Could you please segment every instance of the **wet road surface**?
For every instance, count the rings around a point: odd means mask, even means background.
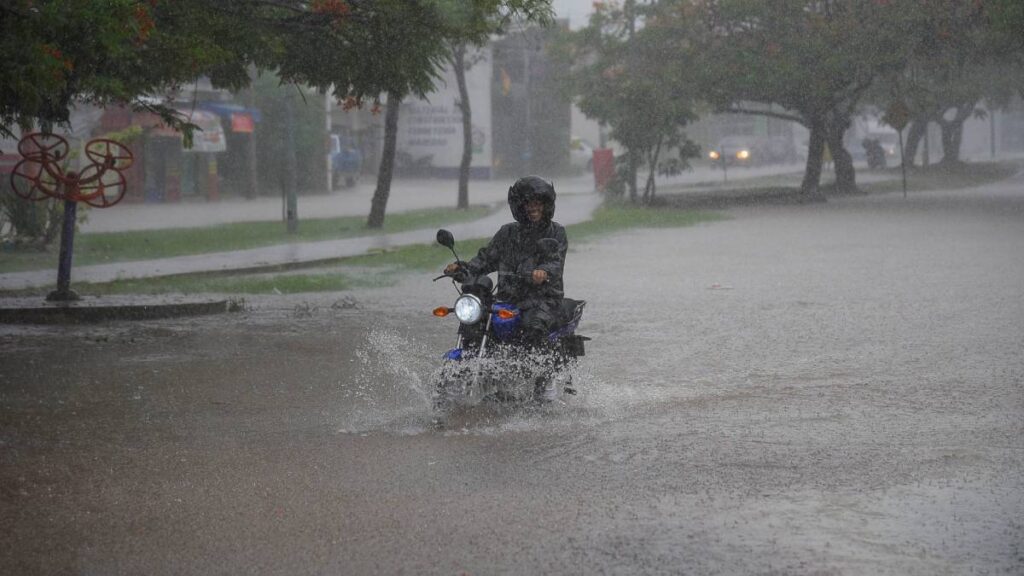
[[[428,310],[453,300],[453,288],[415,276],[385,290],[354,292],[356,308],[337,294],[252,299],[250,312],[207,318],[70,328],[0,328],[0,562],[13,573],[150,574],[210,573],[313,574],[437,573],[700,574],[1024,574],[1024,188],[1019,181],[978,190],[838,199],[821,205],[733,209],[730,220],[684,229],[633,231],[574,246],[568,257],[566,294],[589,301],[580,332],[594,338],[578,375],[580,395],[543,409],[499,410],[483,406],[456,413],[445,431],[431,428],[428,401],[431,374],[454,339],[454,320],[433,318]]]

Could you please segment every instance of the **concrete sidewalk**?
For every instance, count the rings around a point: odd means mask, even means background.
[[[80,231],[89,233],[207,226],[232,222],[273,221],[282,219],[282,202],[280,197],[261,197],[252,199],[230,198],[217,202],[201,200],[187,200],[179,203],[121,204],[106,210],[91,210]],[[305,194],[298,197],[298,215],[301,227],[302,219],[368,215],[376,183],[372,177],[365,177],[356,187],[325,194]],[[436,179],[397,179],[392,182],[387,208],[389,214],[432,208],[454,207],[457,199],[457,181]],[[504,204],[512,179],[470,180],[469,199],[472,204]],[[723,179],[722,171],[705,166],[695,166],[692,170],[670,177],[658,176],[657,181],[659,187],[682,185],[708,184],[710,188],[719,188]],[[562,198],[573,195],[594,193],[594,176],[588,173],[580,176],[551,177],[558,194],[560,210]],[[802,167],[798,165],[772,165],[737,169],[729,171],[729,182],[736,182],[764,176],[792,173],[798,183]],[[640,183],[644,182],[647,174],[641,174]]]
[[[229,198],[216,202],[201,200],[186,200],[178,203],[122,204],[103,210],[91,210],[80,230],[90,233],[208,226],[235,222],[282,221],[282,201],[280,197],[260,197],[251,199]],[[298,216],[300,224],[305,219],[368,215],[375,188],[375,179],[367,177],[357,186],[332,192],[300,195],[298,199]],[[457,201],[457,181],[432,179],[424,180],[398,179],[392,182],[386,213],[391,214],[433,208],[453,208]],[[511,180],[471,180],[469,187],[469,201],[473,205],[505,203]],[[593,193],[595,184],[591,175],[554,179],[560,202],[566,196]]]
[[[105,282],[122,279],[144,278],[203,272],[232,271],[311,263],[365,254],[370,250],[417,244],[429,244],[434,242],[436,229],[423,229],[399,233],[371,235],[346,239],[278,245],[246,250],[186,256],[146,261],[138,261],[77,267],[72,269],[72,286],[76,282]],[[601,201],[601,195],[590,193],[560,194],[557,205],[556,220],[564,225],[571,225],[589,220]],[[491,215],[476,221],[444,226],[454,233],[456,240],[491,236],[503,224],[512,220],[507,210],[500,210]],[[23,289],[56,285],[56,270],[41,270],[0,275],[0,289]]]
[[[310,263],[366,254],[369,250],[434,242],[435,229],[324,241],[285,244],[238,251],[212,253],[151,260],[73,267],[72,282],[107,282],[115,280],[156,277],[203,272],[238,271]],[[85,233],[196,227],[236,222],[277,220],[281,218],[280,198],[232,199],[214,203],[190,201],[173,204],[123,204],[106,210],[92,210],[82,229]],[[456,182],[448,180],[396,180],[392,185],[387,210],[390,214],[421,209],[452,207],[456,200]],[[368,214],[375,183],[365,181],[355,188],[322,195],[302,196],[299,200],[299,218],[322,218]],[[558,195],[556,220],[564,225],[576,224],[590,219],[594,209],[600,205],[601,196],[594,191],[593,175],[553,179]],[[477,221],[447,226],[458,239],[488,237],[511,218],[507,210],[498,210],[495,214]],[[0,289],[9,290],[55,286],[56,269],[0,274]],[[507,199],[508,179],[470,182],[470,203],[503,206]],[[666,187],[719,181],[722,177],[721,171],[708,167],[697,167],[680,175],[658,179],[658,186]],[[791,173],[799,180],[798,166],[747,167],[730,173],[730,181]],[[689,188],[685,193],[697,195],[720,190],[720,185]]]

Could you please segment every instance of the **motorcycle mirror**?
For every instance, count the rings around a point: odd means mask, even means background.
[[[436,239],[438,243],[448,248],[452,252],[455,257],[456,261],[460,261],[459,257],[454,249],[454,238],[451,232],[445,229],[439,229],[436,235]]]
[[[454,238],[451,232],[445,229],[439,229],[437,232],[436,239],[438,243],[450,249],[453,249],[454,243]]]
[[[548,256],[555,255],[561,246],[557,240],[550,238],[543,238],[538,241],[538,246],[542,255]]]

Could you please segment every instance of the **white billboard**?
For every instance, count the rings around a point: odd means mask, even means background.
[[[401,172],[404,163],[411,163],[422,173],[440,177],[457,177],[463,151],[462,113],[456,103],[460,96],[454,71],[448,67],[436,84],[436,90],[424,99],[408,99],[403,102],[399,119],[396,167]],[[492,159],[491,106],[491,60],[489,47],[466,56],[476,63],[465,73],[471,109],[473,151],[470,172],[476,177],[489,177]]]

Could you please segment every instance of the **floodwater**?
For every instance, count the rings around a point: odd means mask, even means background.
[[[453,300],[454,289],[423,274],[384,290],[338,294],[250,299],[252,310],[229,316],[68,328],[0,327],[0,561],[12,573],[519,574],[1023,574],[1024,559],[1024,185],[1017,181],[972,191],[842,198],[817,205],[733,209],[729,220],[684,229],[631,231],[573,247],[567,260],[567,294],[589,301],[580,332],[593,338],[576,376],[580,394],[545,408],[503,410],[484,405],[457,412],[443,430],[430,426],[429,389],[442,352],[454,344],[454,319],[435,319],[428,311]]]

